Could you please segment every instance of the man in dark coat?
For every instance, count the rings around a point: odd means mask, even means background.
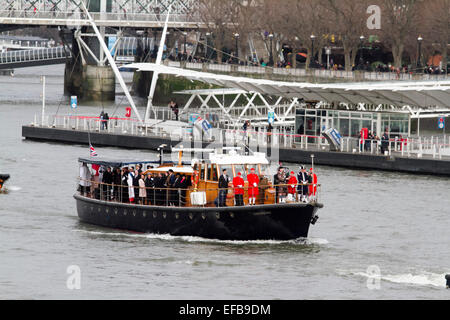
[[[229,176],[227,174],[227,170],[225,169],[223,169],[223,173],[222,174],[219,178],[219,182],[218,186],[219,190],[219,207],[222,207],[226,206],[226,197],[230,180]]]
[[[146,177],[144,183],[145,181],[147,200],[153,205],[155,205],[155,182],[154,178],[150,172]]]
[[[297,178],[299,184],[297,188],[298,196],[300,201],[305,202],[308,195],[308,191],[309,175],[304,165],[300,166],[300,172],[298,173]]]
[[[119,196],[119,190],[121,185],[121,181],[122,177],[121,176],[121,172],[120,168],[115,168],[113,174],[112,173],[113,185],[113,197],[115,201],[120,201]]]
[[[134,169],[133,184],[135,196],[135,203],[139,202],[138,201],[139,189],[139,182],[140,176],[137,168],[135,171]]]
[[[156,199],[155,204],[158,205],[163,205],[165,204],[164,197],[165,191],[163,191],[164,185],[165,178],[163,177],[161,173],[158,173],[154,180],[155,186],[155,197]]]
[[[106,171],[103,174],[102,182],[103,184],[103,198],[108,201],[111,200],[111,192],[113,180],[113,175],[111,169],[111,167],[107,167]]]
[[[128,181],[127,183],[128,175],[129,173],[128,168],[123,168],[121,179],[121,189],[120,194],[121,194],[120,198],[122,202],[127,202],[129,201],[128,186]]]

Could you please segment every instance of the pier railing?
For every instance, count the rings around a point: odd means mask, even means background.
[[[39,124],[37,114],[31,126],[40,126],[52,128],[59,128],[80,131],[88,131],[106,134],[122,134],[136,136],[165,138],[174,141],[194,141],[201,138],[198,132],[194,130],[192,126],[181,127],[177,126],[165,127],[158,125],[164,120],[151,124],[145,125],[133,118],[111,117],[108,121],[102,120],[97,116],[73,116],[69,115],[61,116],[56,115],[44,116]],[[311,151],[329,151],[329,142],[322,136],[303,134],[295,134],[295,128],[292,124],[281,127],[275,127],[271,132],[267,127],[263,127],[258,130],[250,128],[248,130],[215,128],[211,136],[203,136],[204,143],[209,141],[226,145],[247,145],[251,147],[270,148],[293,148]],[[418,157],[416,158],[426,157],[436,159],[442,159],[450,156],[450,136],[444,135],[421,137],[402,137],[398,136],[385,141],[381,139],[364,139],[353,137],[342,137],[339,146],[341,152],[389,156]],[[161,112],[172,112],[167,108],[161,107]]]
[[[254,187],[248,186],[240,187],[218,188],[191,188],[161,187],[157,186],[151,187],[130,186],[121,184],[110,184],[104,183],[94,180],[79,179],[78,194],[85,197],[108,202],[135,204],[152,206],[183,207],[190,206],[194,207],[198,206],[203,207],[229,207],[250,205],[250,194],[254,193],[256,188],[258,194],[254,196],[255,200],[254,205],[289,203],[318,203],[321,188],[320,184],[307,183],[303,184],[280,184],[274,185],[271,183]],[[192,203],[191,198],[193,194],[199,195],[204,201],[200,203]],[[242,190],[243,194],[241,200],[235,195],[238,189]],[[130,197],[131,189],[134,191],[134,197]]]
[[[163,64],[173,67],[183,68],[207,72],[230,73],[264,75],[275,75],[290,78],[302,78],[306,77],[321,78],[330,78],[343,79],[349,81],[386,81],[399,80],[403,81],[420,80],[444,80],[449,77],[445,74],[423,74],[409,73],[383,72],[356,71],[334,70],[319,69],[287,68],[267,67],[246,65],[224,64],[205,63],[177,61],[170,61],[166,60]]]

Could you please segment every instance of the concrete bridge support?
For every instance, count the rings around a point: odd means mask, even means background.
[[[65,93],[71,95],[75,95],[82,101],[115,101],[115,76],[111,66],[108,65],[106,56],[100,44],[91,27],[79,27],[69,33],[69,39],[65,39],[67,43],[71,42],[72,46],[72,59],[66,63],[65,74]],[[90,2],[89,7],[90,11],[94,12],[107,13],[111,12],[111,0],[97,0]],[[104,37],[106,41],[105,27],[100,27],[100,32]]]
[[[65,70],[64,83],[65,94],[70,95],[75,95],[82,101],[115,101],[115,76],[112,69],[109,65],[99,65],[85,58],[84,64],[81,52],[77,40],[73,38],[72,45],[73,56],[66,64]],[[93,51],[97,51],[95,47],[99,47],[94,45],[91,50]]]

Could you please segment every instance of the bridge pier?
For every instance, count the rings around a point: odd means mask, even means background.
[[[72,52],[72,58],[66,62],[64,81],[64,93],[67,95],[76,95],[80,101],[115,101],[115,76],[111,66],[104,63],[98,63],[100,58],[93,57],[86,53],[86,49],[80,48],[80,42],[76,38],[76,31],[71,34]],[[95,55],[101,57],[100,48],[97,39],[91,38],[86,40],[86,44]],[[84,27],[78,32],[87,32],[88,28]]]
[[[111,66],[101,66],[89,65],[79,66],[67,63],[65,68],[64,85],[64,93],[67,95],[75,95],[82,101],[115,101],[115,76]]]

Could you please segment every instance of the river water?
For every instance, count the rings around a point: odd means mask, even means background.
[[[445,289],[444,275],[450,272],[449,228],[450,200],[450,180],[444,177],[343,169],[321,166],[316,168],[322,188],[321,198],[325,207],[319,211],[319,221],[311,228],[308,240],[290,241],[219,241],[190,237],[133,233],[96,227],[79,222],[73,197],[78,170],[77,157],[89,155],[87,146],[25,141],[21,136],[21,126],[31,122],[42,113],[40,75],[46,75],[46,114],[66,114],[70,112],[68,99],[63,96],[63,66],[18,69],[14,77],[0,76],[0,172],[12,174],[7,186],[8,191],[0,195],[0,299],[314,299],[448,299],[450,291]],[[148,151],[96,147],[97,153],[108,157],[141,156],[146,158],[157,155]],[[68,289],[70,265],[80,270],[80,289]],[[117,97],[115,106],[104,106],[109,115],[124,113],[123,97]],[[100,106],[79,106],[78,114],[100,114]]]

